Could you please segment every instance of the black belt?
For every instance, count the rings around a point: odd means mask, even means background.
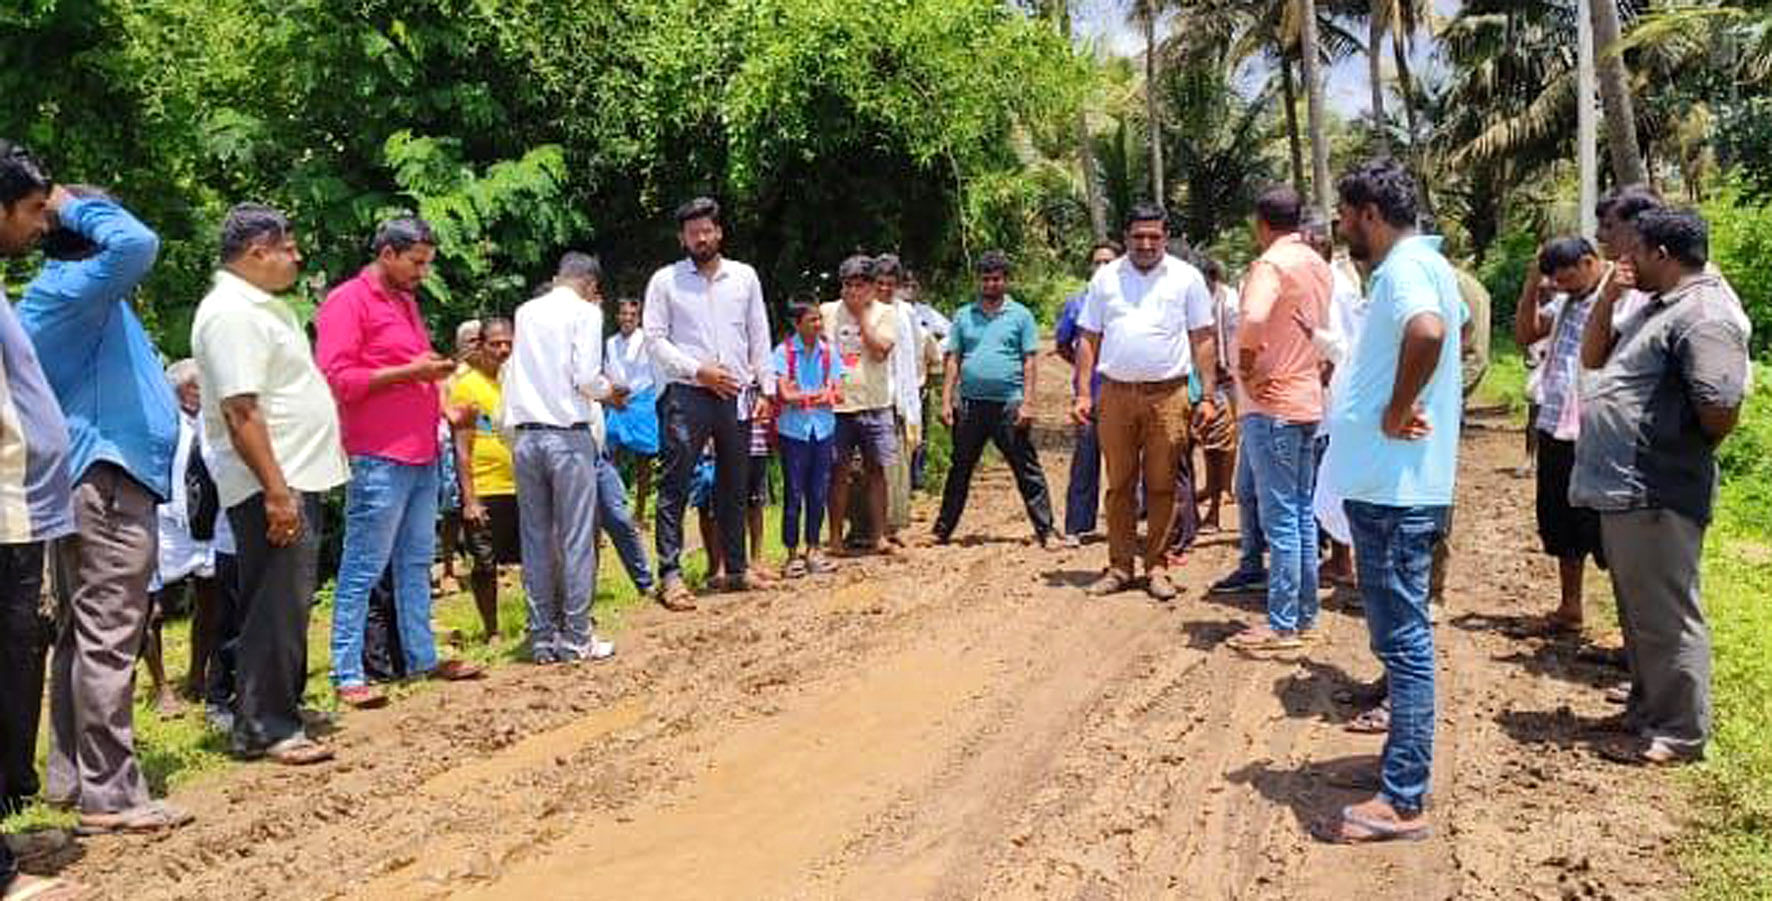
[[[540,423],[519,423],[514,428],[518,431],[555,431],[559,432],[582,431],[588,431],[591,426],[587,423],[577,423],[567,426],[562,426]]]

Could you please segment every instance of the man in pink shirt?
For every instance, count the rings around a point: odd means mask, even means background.
[[[1322,359],[1310,340],[1310,330],[1326,326],[1333,279],[1328,263],[1299,234],[1304,203],[1290,186],[1277,186],[1264,191],[1256,203],[1255,235],[1264,253],[1250,267],[1241,297],[1235,361],[1241,416],[1240,427],[1259,502],[1261,526],[1270,556],[1266,626],[1252,628],[1230,639],[1234,647],[1254,651],[1292,649],[1314,636],[1317,616],[1318,560],[1316,524],[1312,509],[1315,473],[1313,440],[1323,413]]]
[[[457,364],[433,351],[416,299],[416,289],[429,275],[437,244],[429,225],[414,217],[383,222],[371,246],[376,258],[355,277],[334,288],[317,312],[318,363],[338,402],[343,444],[350,460],[351,476],[347,491],[345,537],[337,580],[331,646],[332,680],[341,702],[358,709],[383,705],[386,697],[367,685],[362,659],[368,597],[385,570],[392,569],[400,644],[409,674],[456,680],[478,676],[478,668],[461,661],[438,662],[431,627],[430,567],[434,554],[438,490],[437,425],[442,412],[438,384],[452,374]]]

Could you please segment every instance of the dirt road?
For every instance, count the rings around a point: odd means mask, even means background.
[[[1203,587],[1232,562],[1232,536],[1214,536],[1187,564],[1183,599],[1161,606],[1134,594],[1091,600],[1079,588],[1105,563],[1103,545],[1047,553],[1032,546],[1006,470],[982,471],[958,545],[858,564],[795,591],[713,599],[689,616],[651,610],[629,617],[614,662],[582,669],[509,667],[483,683],[445,686],[347,721],[335,765],[303,772],[245,766],[181,791],[199,822],[169,837],[95,839],[68,872],[119,899],[540,898],[1657,898],[1682,889],[1671,854],[1679,798],[1666,778],[1605,765],[1588,750],[1584,724],[1609,712],[1596,689],[1617,676],[1575,658],[1575,645],[1508,638],[1509,624],[1552,603],[1551,567],[1531,552],[1530,484],[1501,471],[1516,462],[1517,433],[1476,428],[1465,444],[1455,564],[1438,641],[1442,683],[1431,841],[1359,850],[1315,844],[1308,824],[1362,794],[1332,784],[1374,762],[1379,740],[1342,731],[1353,710],[1332,700],[1335,689],[1375,676],[1362,621],[1333,607],[1324,617],[1329,640],[1292,660],[1250,660],[1220,645],[1257,607],[1205,598]],[[1055,444],[1044,460],[1054,488],[1062,491],[1065,460]],[[1041,411],[1055,423],[1060,399],[1045,395]],[[1045,384],[1062,384],[1062,364],[1051,365]],[[1591,604],[1610,597],[1594,582]]]

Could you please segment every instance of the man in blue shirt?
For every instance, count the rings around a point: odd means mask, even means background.
[[[57,541],[54,554],[60,621],[51,667],[48,796],[81,812],[81,826],[88,831],[142,830],[183,824],[189,815],[152,801],[135,755],[132,716],[133,666],[149,615],[148,587],[157,559],[156,506],[171,496],[171,463],[178,437],[178,407],[157,354],[129,303],[130,296],[154,264],[159,238],[117,202],[96,189],[75,187],[54,190],[49,204],[56,224],[44,240],[45,267],[26,289],[17,311],[43,362],[44,372],[67,418],[71,442],[69,474],[73,482],[74,534]]]
[[[953,454],[934,531],[938,544],[950,541],[967,501],[972,475],[987,441],[993,443],[1011,467],[1039,543],[1047,546],[1054,528],[1045,478],[1031,436],[1032,413],[1025,401],[1034,391],[1037,368],[1037,331],[1031,312],[1007,295],[1009,261],[999,250],[984,253],[977,263],[980,297],[957,312],[948,338],[943,393],[943,420],[953,432]]]
[[[1080,546],[1083,536],[1095,532],[1099,507],[1101,458],[1096,419],[1092,418],[1087,423],[1074,426],[1074,448],[1067,487],[1064,529],[1064,542],[1068,548]],[[1078,323],[1086,290],[1069,297],[1063,307],[1055,329],[1055,343],[1058,355],[1075,368],[1075,348],[1080,335]],[[1090,253],[1090,275],[1121,256],[1121,246],[1110,238],[1094,244]],[[1088,373],[1088,383],[1092,398],[1099,398],[1100,374]],[[1078,372],[1072,376],[1073,395],[1081,391],[1085,374]]]
[[[1455,273],[1439,251],[1440,238],[1416,234],[1416,189],[1413,177],[1395,161],[1369,162],[1344,175],[1337,185],[1339,226],[1354,258],[1373,267],[1369,307],[1361,337],[1348,364],[1345,389],[1337,392],[1331,412],[1332,480],[1342,489],[1356,553],[1358,579],[1373,650],[1385,667],[1392,708],[1377,797],[1342,809],[1339,818],[1321,825],[1319,834],[1327,840],[1350,843],[1424,838],[1430,830],[1423,806],[1430,783],[1435,711],[1435,658],[1428,610],[1429,574],[1434,544],[1444,534],[1454,491],[1461,412],[1460,332],[1466,316]]]

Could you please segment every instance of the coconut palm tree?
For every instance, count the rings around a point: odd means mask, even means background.
[[[1618,6],[1613,0],[1594,0],[1589,4],[1593,27],[1594,43],[1597,50],[1597,71],[1599,91],[1605,113],[1604,124],[1614,176],[1623,184],[1648,183],[1649,177],[1638,142],[1633,97],[1620,41],[1621,31]]]

